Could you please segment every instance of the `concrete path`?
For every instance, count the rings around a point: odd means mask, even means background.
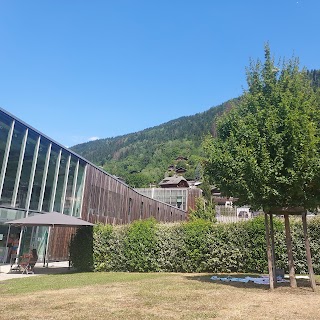
[[[43,263],[37,263],[35,266],[34,270],[34,274],[22,274],[22,272],[18,271],[11,271],[10,273],[10,265],[8,264],[0,264],[0,281],[3,281],[8,279],[21,278],[50,274],[54,274],[65,273],[71,272],[71,271],[68,267],[70,262],[66,261],[61,261],[63,262],[50,262],[47,267],[43,267]]]

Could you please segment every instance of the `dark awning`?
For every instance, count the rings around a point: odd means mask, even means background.
[[[52,227],[57,226],[61,227],[84,226],[94,226],[94,224],[75,217],[56,212],[49,212],[51,213],[40,214],[6,222],[4,223],[16,226],[50,226]]]

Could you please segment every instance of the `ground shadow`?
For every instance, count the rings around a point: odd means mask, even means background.
[[[270,290],[269,284],[259,284],[252,282],[245,282],[247,283],[242,282],[232,281],[212,280],[211,277],[214,276],[226,278],[227,277],[243,278],[248,277],[260,277],[256,274],[249,274],[227,273],[222,274],[207,274],[203,275],[199,274],[195,275],[186,275],[185,277],[187,280],[204,282],[209,283],[216,284],[224,286],[234,287],[236,288],[265,290],[266,291]],[[309,279],[297,279],[298,288],[304,291],[312,291]],[[284,282],[280,283],[278,282],[275,289],[290,289],[290,282]],[[320,287],[320,283],[317,283],[317,286]]]

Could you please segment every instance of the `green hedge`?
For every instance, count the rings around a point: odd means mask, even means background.
[[[267,271],[266,247],[264,217],[259,217],[245,222],[226,224],[216,224],[200,219],[190,222],[163,224],[151,219],[136,221],[129,225],[122,226],[100,225],[94,227],[93,238],[93,266],[95,271],[179,272],[255,272],[262,273]],[[291,224],[296,273],[306,273],[307,271],[302,223],[294,219]],[[307,222],[315,273],[320,274],[320,218],[316,217]],[[282,220],[274,218],[276,257],[276,267],[287,270],[287,258],[285,242],[284,225]]]

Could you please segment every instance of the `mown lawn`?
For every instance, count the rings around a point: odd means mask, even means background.
[[[282,285],[272,292],[268,290],[268,286],[251,284],[214,282],[210,280],[211,274],[140,273],[74,273],[72,274],[48,275],[10,280],[0,282],[0,319],[147,319],[291,319],[320,319],[320,285],[316,293],[312,292],[307,281],[299,280],[299,289],[290,289],[287,284]],[[319,275],[316,280],[320,281]]]

